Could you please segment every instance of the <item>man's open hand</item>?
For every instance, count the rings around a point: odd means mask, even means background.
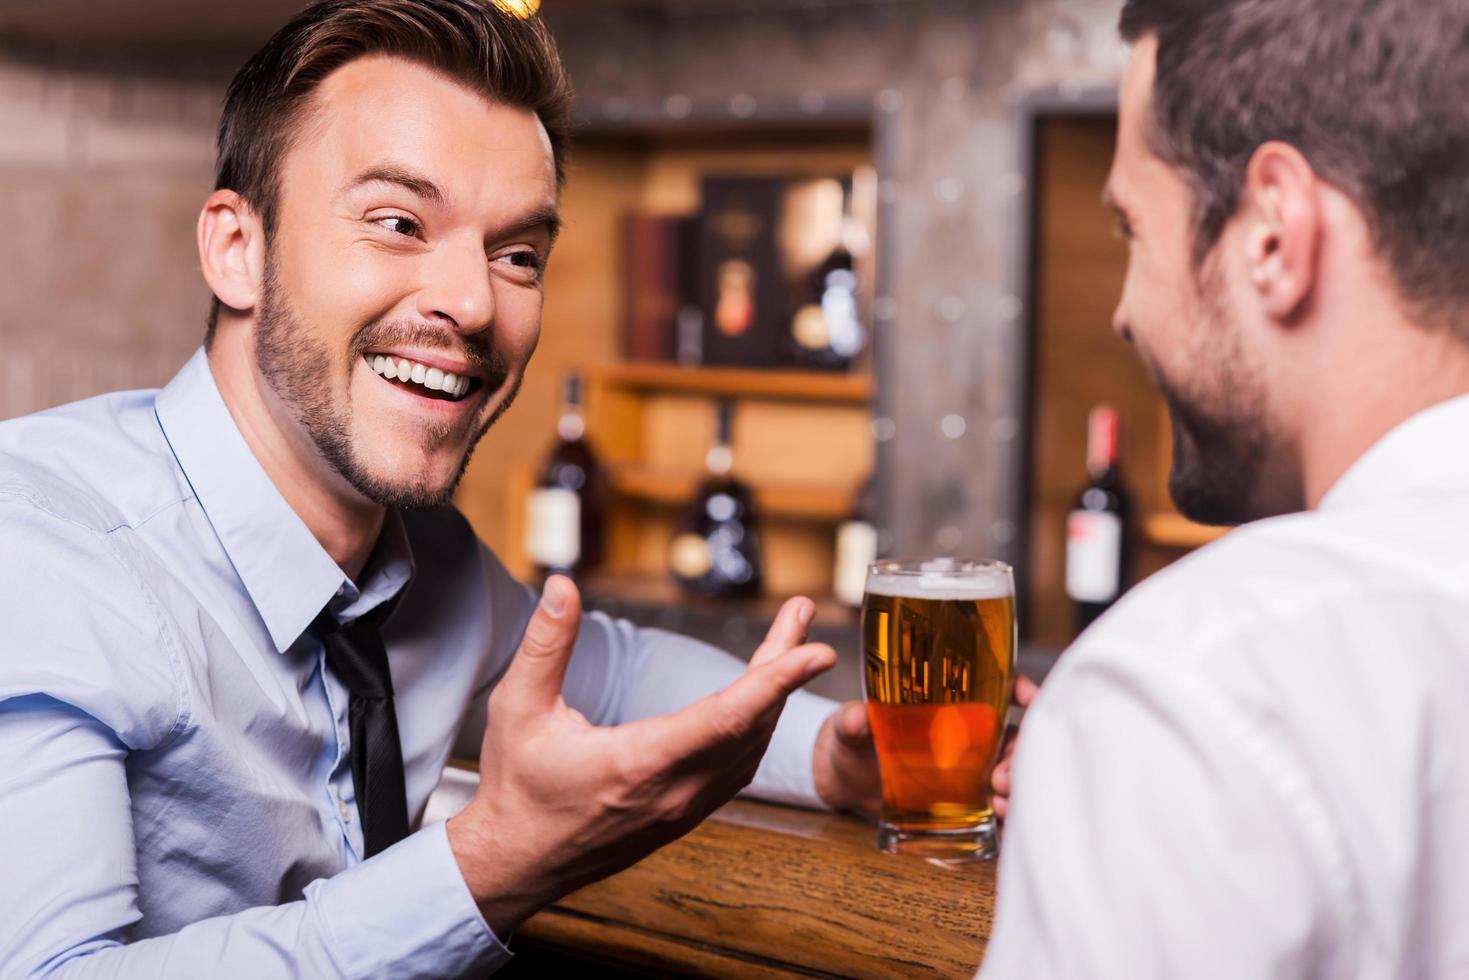
[[[466,881],[492,928],[502,937],[536,910],[578,887],[617,872],[687,832],[750,782],[764,753],[788,694],[836,662],[835,652],[827,645],[803,643],[815,606],[806,598],[791,599],[783,606],[744,674],[729,686],[674,713],[617,726],[597,727],[563,701],[560,691],[581,618],[580,595],[568,578],[551,577],[510,667],[488,700],[488,723],[481,756],[479,789],[467,807],[447,823],[449,841]]]

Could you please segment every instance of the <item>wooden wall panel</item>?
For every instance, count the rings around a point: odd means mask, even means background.
[[[1126,245],[1115,234],[1111,215],[1100,202],[1113,150],[1116,122],[1103,118],[1052,118],[1039,123],[1036,159],[1035,319],[1034,324],[1029,589],[1022,630],[1033,641],[1061,647],[1072,637],[1072,611],[1064,591],[1065,517],[1085,481],[1086,417],[1092,405],[1105,401],[1117,407],[1122,421],[1121,449],[1124,477],[1135,507],[1135,529],[1145,514],[1169,509],[1160,475],[1169,465],[1160,432],[1161,404],[1135,352],[1111,330],[1111,320],[1126,270]],[[1161,554],[1137,539],[1132,578],[1159,567],[1175,555]]]

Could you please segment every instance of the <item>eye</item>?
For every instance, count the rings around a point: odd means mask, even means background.
[[[421,232],[419,224],[413,219],[399,215],[391,215],[375,219],[375,223],[388,230],[406,237],[419,237]]]
[[[1134,236],[1132,227],[1125,215],[1116,215],[1114,222],[1114,236],[1125,241],[1131,242]]]
[[[545,261],[539,253],[531,249],[522,249],[504,253],[497,257],[495,261],[504,263],[538,278],[544,269]]]

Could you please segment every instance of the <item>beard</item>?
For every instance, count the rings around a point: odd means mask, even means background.
[[[1203,273],[1200,282],[1199,341],[1189,360],[1195,367],[1192,379],[1167,378],[1154,360],[1144,355],[1168,410],[1172,431],[1172,462],[1168,489],[1176,507],[1187,518],[1206,525],[1235,525],[1304,508],[1298,462],[1287,441],[1272,426],[1263,364],[1244,345],[1241,329],[1228,310],[1219,276]]]
[[[321,456],[359,495],[381,506],[406,510],[437,508],[450,503],[477,443],[513,402],[520,388],[519,378],[500,406],[479,424],[473,416],[458,421],[424,423],[421,436],[424,447],[432,451],[462,439],[466,447],[450,479],[436,484],[421,475],[393,480],[370,472],[355,447],[351,434],[351,393],[340,403],[334,402],[331,385],[322,385],[319,366],[333,364],[328,348],[283,300],[276,268],[267,256],[256,333],[257,370],[292,413]],[[445,343],[445,330],[410,323],[374,321],[356,331],[349,346],[348,374],[366,352],[405,344],[460,352],[489,392],[504,386],[511,370],[504,354],[474,337],[462,337],[460,346]]]

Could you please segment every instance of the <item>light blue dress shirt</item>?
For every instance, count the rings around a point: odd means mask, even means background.
[[[324,605],[350,620],[404,589],[386,633],[413,825],[418,827],[466,713],[472,715],[513,655],[536,596],[507,573],[453,508],[391,515],[359,584],[346,577],[276,490],[234,425],[200,350],[165,389],[108,395],[0,424],[0,977],[483,977],[510,956],[478,913],[438,822],[364,862],[351,774],[346,691],[324,668],[322,647],[305,630]],[[673,709],[725,684],[744,669],[737,659],[691,640],[591,614],[574,653],[564,687],[566,701],[596,723],[613,723]],[[751,791],[768,798],[817,805],[809,767],[815,735],[833,703],[801,692],[791,699]]]

